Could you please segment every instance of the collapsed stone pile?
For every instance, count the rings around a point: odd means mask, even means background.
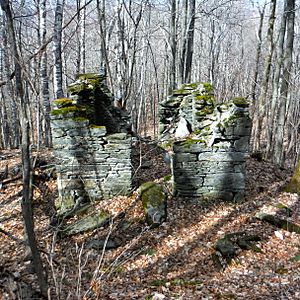
[[[248,149],[251,125],[247,102],[241,98],[234,99],[225,104],[216,104],[212,92],[212,87],[208,84],[189,84],[176,91],[165,101],[161,105],[160,134],[164,145],[171,146],[168,141],[172,140],[172,170],[174,195],[188,197],[198,197],[204,199],[219,199],[239,201],[243,198],[245,186],[245,160]]]
[[[53,138],[54,153],[57,159],[58,188],[59,198],[56,205],[59,214],[70,213],[95,200],[108,198],[119,194],[126,195],[131,191],[132,172],[131,161],[131,141],[129,117],[126,112],[113,106],[113,99],[104,82],[104,78],[98,74],[83,74],[78,76],[76,81],[67,88],[72,97],[53,101],[53,108],[51,112],[51,123]]]

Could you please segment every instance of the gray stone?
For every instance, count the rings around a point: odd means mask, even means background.
[[[206,193],[204,189],[201,190],[203,190],[202,199],[210,201],[215,200],[221,200],[219,199],[226,201],[233,201],[234,199],[234,193],[230,191],[206,191]]]
[[[125,150],[129,148],[129,145],[128,144],[124,144],[118,143],[120,144],[114,143],[109,143],[104,145],[104,149],[107,151],[114,150]]]
[[[238,188],[239,189],[244,188],[245,183],[244,182],[244,174],[240,173],[226,173],[222,174],[215,174],[207,175],[205,178],[204,182],[204,186],[215,186],[219,187],[220,190],[234,190],[237,186]]]
[[[86,217],[80,219],[74,223],[70,225],[65,227],[63,230],[63,234],[68,235],[72,235],[83,232],[95,229],[102,226],[108,221],[109,215],[102,211],[100,212],[95,212],[92,214]]]
[[[81,74],[75,83],[68,88],[70,93],[74,95],[73,99],[62,99],[54,103],[57,109],[66,108],[66,113],[57,110],[52,112],[51,125],[53,132],[54,153],[57,158],[58,182],[58,190],[61,207],[66,210],[73,207],[78,198],[84,198],[84,200],[101,199],[124,193],[128,194],[131,188],[132,168],[130,159],[131,155],[131,135],[127,133],[129,129],[129,115],[124,111],[113,106],[113,101],[107,88],[103,82],[103,78],[96,74]],[[76,117],[74,113],[68,114],[68,105],[71,111],[76,111]],[[64,105],[59,107],[56,105]]]
[[[200,153],[206,150],[207,148],[204,142],[199,142],[196,140],[193,142],[192,140],[187,143],[179,142],[173,144],[173,149],[174,153],[180,153],[178,152],[185,153]],[[211,151],[209,150],[207,150],[207,151]]]
[[[183,138],[189,135],[191,132],[190,126],[191,126],[184,117],[181,117],[178,123],[177,128],[175,132],[175,138]]]
[[[300,225],[294,222],[290,221],[290,218],[287,217],[277,216],[274,214],[266,213],[262,211],[255,214],[256,218],[261,219],[259,220],[265,221],[277,227],[291,232],[296,232],[294,233],[300,234]]]
[[[226,238],[222,238],[218,240],[215,246],[215,249],[221,253],[223,257],[228,258],[233,258],[235,255],[238,249],[234,243],[230,240]]]
[[[105,139],[105,140],[110,141],[116,141],[129,139],[127,138],[129,137],[128,134],[124,133],[114,133],[116,134],[111,134],[106,136]]]
[[[161,185],[151,182],[142,184],[139,189],[139,193],[142,203],[146,216],[146,220],[149,226],[154,227],[159,226],[162,222],[166,220],[167,215],[166,196]]]
[[[234,134],[238,136],[248,136],[250,135],[251,127],[249,126],[243,126],[241,125],[234,128]]]
[[[244,162],[245,160],[245,153],[241,152],[219,152],[215,153],[209,152],[204,152],[199,154],[198,159],[200,161],[208,161],[217,162],[215,161],[222,162],[233,162],[231,163],[240,162]]]
[[[89,131],[87,127],[80,127],[76,128],[72,128],[67,130],[67,132],[68,136],[73,137],[77,137],[88,136]]]
[[[197,155],[193,153],[178,153],[175,157],[174,155],[173,161],[174,159],[174,163],[187,162],[196,162],[197,160]]]
[[[247,152],[249,149],[249,137],[248,135],[246,136],[240,137],[239,139],[234,142],[234,146],[237,150]]]
[[[90,249],[101,250],[105,249],[106,250],[114,249],[119,247],[120,245],[121,244],[114,240],[112,240],[110,239],[106,241],[106,239],[99,240],[95,239],[97,240],[92,240],[87,243],[86,246],[86,247]]]
[[[89,136],[94,137],[102,137],[106,135],[107,131],[105,126],[98,126],[96,127],[90,127],[89,129],[89,133],[88,131]]]
[[[58,128],[71,129],[76,128],[87,127],[89,124],[89,120],[80,120],[80,121],[72,119],[68,119],[54,120],[52,118],[51,123],[52,128]]]

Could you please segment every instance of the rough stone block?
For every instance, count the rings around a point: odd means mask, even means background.
[[[209,161],[216,162],[214,161],[221,162],[233,162],[231,163],[240,162],[244,162],[245,160],[245,153],[241,152],[218,152],[214,153],[210,152],[203,152],[198,155],[198,160],[201,161]]]
[[[187,162],[193,162],[197,161],[197,155],[193,153],[179,153],[175,156],[174,157],[174,163]]]
[[[240,173],[226,173],[222,174],[215,174],[207,175],[205,178],[203,185],[206,186],[211,186],[219,190],[235,190],[235,188],[240,189],[245,187],[244,174]]]

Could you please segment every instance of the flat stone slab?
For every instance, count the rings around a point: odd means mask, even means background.
[[[264,206],[256,213],[255,217],[260,220],[267,222],[279,228],[286,230],[290,232],[294,232],[300,234],[300,218],[299,211],[297,203],[297,198],[293,206],[292,202],[287,205],[279,202],[273,205]]]
[[[109,216],[106,212],[101,211],[99,212],[100,211],[92,213],[92,214],[82,218],[75,222],[70,225],[66,226],[63,230],[63,234],[66,235],[72,235],[95,229],[96,228],[103,226],[108,220]]]
[[[229,262],[237,255],[239,251],[244,250],[251,250],[257,252],[261,252],[260,248],[256,247],[256,243],[262,239],[257,235],[253,234],[241,231],[242,232],[234,232],[228,233],[224,235],[218,239],[214,246],[216,252],[212,254],[212,258],[214,263],[216,267],[220,270],[226,267]]]
[[[287,218],[284,218],[280,216],[277,216],[275,215],[262,212],[258,212],[257,214],[256,212],[256,218],[261,219],[259,220],[265,221],[279,228],[286,230],[290,232],[294,232],[298,234],[300,234],[300,224],[298,224],[292,221]]]

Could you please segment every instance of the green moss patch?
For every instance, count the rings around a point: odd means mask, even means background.
[[[72,117],[74,118],[70,118],[68,119],[76,122],[83,122],[84,120],[84,122],[89,120],[88,119],[84,117]]]
[[[213,92],[213,86],[209,83],[205,82],[203,83],[202,83],[206,92],[212,94]]]
[[[79,113],[81,114],[86,112],[86,108],[82,107],[79,107],[74,105],[72,106],[66,106],[59,109],[55,109],[51,111],[51,115],[53,116],[62,115],[66,115],[70,113]]]
[[[236,106],[244,108],[249,107],[249,103],[248,102],[245,98],[241,97],[237,97],[233,99],[232,100],[232,101]]]
[[[85,91],[89,91],[89,92],[93,90],[93,85],[89,85],[88,83],[84,82],[76,82],[74,83],[69,85],[67,89],[68,93],[73,94],[79,94],[81,92]]]
[[[203,139],[196,139],[189,138],[185,139],[185,140],[178,143],[179,146],[183,146],[187,147],[194,144],[204,144],[202,143],[206,144],[206,141]]]
[[[91,79],[98,80],[102,80],[106,77],[104,76],[103,76],[97,73],[84,73],[82,74],[78,74],[76,77],[76,79],[83,80],[87,80]]]
[[[199,84],[200,83],[195,82],[197,83],[191,83],[183,84],[181,87],[181,89],[184,89],[182,90],[187,89],[193,89],[193,90],[197,89],[197,88]]]
[[[94,125],[96,124],[92,124],[88,126],[88,128],[93,129],[106,129],[106,127],[104,126]]]
[[[153,182],[148,182],[141,185],[139,189],[139,192],[142,203],[143,208],[145,212],[147,224],[152,227],[156,227],[160,225],[166,218],[166,196],[161,185]]]
[[[292,178],[288,184],[285,188],[284,190],[285,192],[294,193],[298,193],[296,194],[300,195],[300,160],[299,160],[295,168],[294,173],[292,177]]]
[[[74,104],[72,99],[68,98],[60,98],[55,100],[51,103],[58,109],[64,108],[66,107],[73,106]]]

